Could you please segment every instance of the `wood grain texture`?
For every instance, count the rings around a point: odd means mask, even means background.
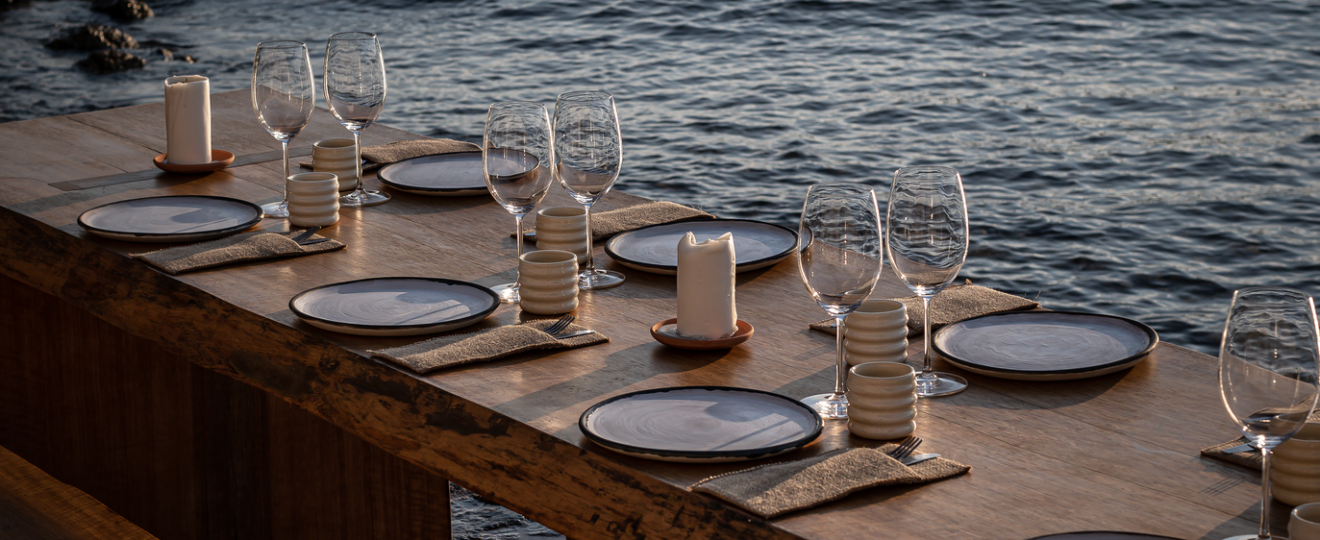
[[[156,540],[156,538],[128,521],[82,491],[60,482],[5,448],[0,447],[0,537],[19,540]]]
[[[807,330],[807,324],[825,317],[801,286],[793,260],[737,277],[738,314],[756,326],[755,338],[728,351],[696,353],[666,348],[650,338],[649,326],[676,313],[674,279],[619,267],[596,248],[597,265],[624,272],[629,281],[619,288],[583,293],[578,322],[611,336],[611,343],[585,349],[536,353],[420,376],[365,357],[365,351],[406,344],[417,338],[370,338],[333,334],[302,324],[287,309],[288,298],[305,289],[338,281],[385,276],[445,277],[493,285],[513,278],[512,218],[487,197],[435,198],[399,193],[385,206],[343,210],[339,224],[321,232],[349,245],[343,252],[172,276],[161,275],[124,256],[150,247],[88,237],[73,224],[80,212],[106,202],[159,194],[213,194],[264,202],[279,196],[278,163],[238,167],[182,183],[157,179],[64,193],[40,180],[10,179],[13,189],[0,196],[1,272],[139,337],[188,349],[185,361],[236,380],[311,412],[382,451],[449,478],[575,539],[652,538],[822,538],[925,537],[1024,538],[1069,530],[1110,529],[1137,530],[1187,538],[1212,538],[1254,530],[1257,474],[1198,458],[1197,449],[1235,436],[1216,395],[1213,358],[1164,344],[1147,361],[1130,370],[1095,379],[1057,383],[1024,383],[967,375],[974,386],[961,395],[920,402],[917,434],[927,438],[926,448],[975,467],[965,476],[917,488],[868,492],[825,506],[765,522],[686,488],[695,481],[740,465],[675,465],[617,456],[584,440],[575,423],[583,410],[602,399],[631,391],[677,385],[737,385],[801,397],[831,388],[834,338]],[[151,105],[75,116],[78,124],[99,127],[74,142],[108,154],[118,145],[126,155],[158,143],[163,134],[147,120]],[[213,97],[216,138],[244,151],[268,144],[240,91]],[[823,439],[786,459],[875,442],[849,436],[842,425],[832,422]],[[525,315],[506,305],[474,329],[518,322]],[[910,293],[886,271],[874,297],[903,297]],[[29,172],[43,167],[40,160],[0,147],[0,156]],[[375,125],[366,132],[372,143],[416,136]],[[638,198],[614,191],[596,209],[636,203]],[[113,167],[125,170],[122,158],[87,164],[87,174]],[[556,188],[541,207],[574,204]],[[285,224],[269,220],[260,226],[279,231]],[[913,341],[910,356],[915,363],[922,343]],[[11,124],[0,124],[0,136],[8,136]]]

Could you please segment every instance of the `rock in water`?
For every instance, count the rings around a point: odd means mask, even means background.
[[[138,48],[138,43],[134,38],[120,30],[111,26],[87,24],[67,29],[60,35],[47,42],[46,46],[51,49],[64,50],[89,51],[120,48]]]
[[[93,52],[85,59],[78,62],[77,66],[84,70],[92,73],[103,74],[115,73],[132,69],[139,69],[145,67],[146,62],[143,58],[118,50],[105,50]]]
[[[142,0],[95,0],[92,5],[92,10],[105,13],[116,19],[123,21],[131,21],[143,19],[154,16],[154,14],[150,7]]]

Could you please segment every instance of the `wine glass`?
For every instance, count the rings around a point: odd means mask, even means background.
[[[818,184],[810,187],[803,208],[799,229],[799,241],[807,244],[805,249],[799,249],[797,259],[800,276],[810,295],[828,314],[836,319],[836,381],[833,393],[810,396],[801,400],[826,419],[847,419],[848,402],[846,396],[846,369],[843,343],[845,317],[856,309],[871,293],[879,277],[883,262],[879,213],[874,190],[859,184]]]
[[[1254,287],[1235,291],[1223,333],[1220,351],[1219,380],[1222,399],[1230,415],[1252,445],[1260,449],[1263,458],[1261,519],[1258,535],[1234,536],[1232,540],[1269,539],[1270,475],[1272,449],[1296,434],[1315,409],[1317,398],[1317,373],[1320,368],[1320,343],[1318,339],[1316,314],[1313,299],[1299,290],[1276,287]]]
[[[517,254],[520,261],[523,251],[523,218],[539,204],[548,191],[553,176],[548,169],[553,157],[552,138],[548,112],[542,104],[530,102],[498,102],[490,106],[484,131],[483,154],[483,175],[489,191],[499,204],[515,216]],[[520,301],[519,282],[516,278],[515,282],[494,287],[502,303],[516,303]]]
[[[891,264],[900,279],[922,299],[924,307],[924,366],[916,378],[917,396],[931,397],[955,394],[966,389],[967,381],[955,375],[933,372],[930,324],[931,300],[954,280],[966,259],[969,231],[965,197],[959,172],[951,168],[939,166],[904,167],[895,172],[887,212],[887,243]]]
[[[603,91],[572,91],[558,95],[554,117],[555,158],[554,175],[576,200],[585,206],[588,246],[584,270],[579,274],[579,288],[587,290],[608,288],[622,284],[626,278],[621,273],[594,268],[590,219],[591,207],[608,192],[619,175],[622,158],[621,132],[612,95]]]
[[[254,58],[252,76],[252,104],[258,119],[266,130],[281,143],[283,152],[283,176],[282,189],[290,175],[288,152],[289,142],[308,124],[315,106],[314,80],[307,48],[304,42],[288,40],[260,41]],[[266,217],[288,217],[287,200],[287,190],[283,190],[284,196],[280,202],[263,205],[262,209]]]
[[[328,107],[342,125],[352,133],[355,143],[355,160],[358,183],[353,192],[340,198],[341,206],[369,206],[384,203],[390,199],[389,194],[364,189],[361,150],[361,132],[376,120],[383,108],[387,88],[382,54],[376,34],[363,32],[345,32],[331,35],[327,43],[324,72],[324,92]]]

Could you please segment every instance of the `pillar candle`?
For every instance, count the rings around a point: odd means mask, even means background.
[[[165,80],[165,89],[167,140],[166,161],[171,164],[186,165],[206,164],[212,162],[209,87],[209,81],[206,77],[195,75],[171,77]]]
[[[693,233],[689,232],[679,241],[677,256],[678,262],[677,279],[678,301],[677,333],[683,337],[699,339],[717,339],[731,336],[736,330],[737,318],[734,293],[735,285],[735,253],[732,233],[726,233],[717,238],[696,242]]]

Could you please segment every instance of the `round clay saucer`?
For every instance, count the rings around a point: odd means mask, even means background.
[[[708,350],[727,349],[747,341],[754,334],[754,327],[749,323],[740,319],[736,322],[737,328],[734,334],[726,338],[714,339],[692,339],[679,336],[676,331],[677,318],[670,318],[655,324],[651,329],[651,335],[658,341],[666,345],[677,348],[691,350]]]
[[[176,164],[172,164],[167,161],[167,154],[163,153],[156,156],[153,160],[155,166],[168,172],[189,174],[192,173],[202,173],[211,172],[222,169],[230,165],[234,161],[235,157],[233,153],[227,151],[216,149],[212,149],[212,161],[208,163],[184,165]]]

